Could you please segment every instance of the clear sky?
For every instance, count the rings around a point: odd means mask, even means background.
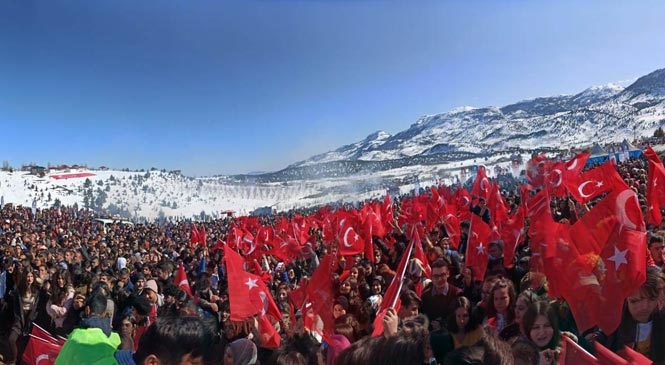
[[[18,166],[23,163],[86,163],[91,166],[181,169],[188,176],[278,170],[290,164],[362,139],[380,129],[393,134],[405,129],[423,115],[444,112],[458,106],[498,106],[533,97],[580,92],[589,86],[635,78],[665,66],[665,1],[486,1],[242,0],[180,1],[0,0],[0,158]]]

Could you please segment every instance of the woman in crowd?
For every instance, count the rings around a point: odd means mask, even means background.
[[[555,365],[557,360],[561,338],[561,333],[558,327],[558,319],[556,311],[547,301],[542,300],[532,303],[524,314],[522,320],[522,325],[528,340],[537,346],[540,352],[539,365]]]
[[[526,290],[518,295],[514,309],[515,316],[514,319],[514,323],[518,326],[519,330],[515,337],[518,337],[523,339],[527,338],[522,325],[523,321],[524,315],[531,305],[533,303],[539,300],[538,296],[531,290]],[[513,339],[509,338],[508,340]]]
[[[505,278],[500,278],[493,286],[490,293],[489,309],[490,317],[488,320],[487,325],[491,330],[492,333],[505,340],[516,336],[519,332],[519,326],[515,322],[515,311],[514,309],[516,296],[514,286],[512,282]]]
[[[626,299],[623,315],[618,329],[608,338],[607,347],[614,351],[618,351],[627,346],[651,359],[656,365],[665,363],[665,315],[665,310],[659,308],[658,304],[660,295],[659,289],[663,273],[656,269],[649,269],[644,284]]]
[[[290,313],[295,312],[292,306],[290,296],[290,290],[287,284],[283,283],[278,286],[277,292],[277,298],[276,303],[280,311],[286,313]]]
[[[14,319],[9,338],[10,353],[6,363],[11,364],[17,363],[27,343],[28,336],[32,328],[31,324],[38,315],[37,310],[39,305],[41,292],[35,280],[35,275],[31,270],[25,269],[20,276],[16,290],[13,294],[13,301]]]
[[[467,298],[462,296],[456,299],[454,305],[454,310],[448,318],[447,324],[447,328],[451,335],[455,349],[465,346],[473,346],[483,337],[484,331],[477,318],[472,315],[472,304]]]
[[[46,310],[52,320],[54,334],[62,336],[67,336],[67,333],[63,325],[68,312],[72,306],[74,295],[74,289],[71,280],[71,276],[68,270],[63,269],[59,269],[53,276],[50,299],[47,301]]]

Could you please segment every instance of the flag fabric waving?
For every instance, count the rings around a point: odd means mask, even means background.
[[[178,269],[174,279],[174,283],[181,289],[185,291],[191,298],[192,295],[191,288],[188,281],[185,271],[183,263],[182,262],[178,265]]]

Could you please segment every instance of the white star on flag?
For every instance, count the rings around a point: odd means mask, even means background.
[[[484,247],[482,241],[477,247],[477,254],[484,254]]]
[[[247,282],[244,284],[248,286],[249,290],[250,290],[255,287],[258,287],[257,283],[256,285],[257,280],[256,279],[248,278]]]
[[[599,181],[596,183],[596,187],[602,187],[604,185],[603,181]]]
[[[627,265],[627,261],[626,256],[628,250],[626,250],[620,251],[615,245],[614,250],[614,255],[608,258],[609,261],[613,261],[615,265],[615,269],[617,272],[622,263]]]

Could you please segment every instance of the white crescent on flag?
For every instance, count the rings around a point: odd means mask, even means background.
[[[345,247],[350,248],[352,247],[352,245],[348,243],[348,237],[349,233],[354,229],[352,227],[348,227],[345,232],[343,238],[343,243]]]
[[[586,181],[579,185],[578,190],[579,195],[584,199],[588,199],[593,193],[593,192],[586,194],[584,192],[584,187],[589,184],[593,184],[595,182],[593,181]]]
[[[629,200],[635,200],[638,207],[639,207],[639,203],[637,201],[637,197],[634,191],[628,189],[621,192],[617,197],[616,202],[615,211],[619,218],[621,225],[629,229],[636,230],[640,227],[640,231],[642,227],[636,223],[630,220],[626,212],[626,205]]]
[[[551,184],[553,188],[559,187],[561,185],[562,181],[562,171],[559,169],[554,169],[553,168],[552,173],[556,173],[558,176],[558,180],[557,178],[556,183],[553,183]],[[550,181],[555,181],[553,180],[552,180]]]
[[[49,359],[49,355],[45,354],[43,354],[38,356],[37,356],[35,360],[35,365],[39,365],[42,361],[46,360],[48,363]]]

